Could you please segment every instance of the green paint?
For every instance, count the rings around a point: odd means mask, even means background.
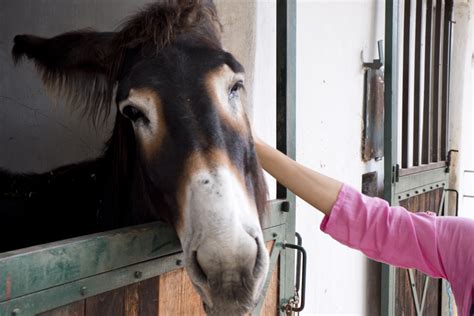
[[[152,223],[113,231],[96,234],[6,253],[0,255],[0,302],[6,301],[8,292],[11,299],[62,284],[120,268],[180,251],[180,244],[173,229],[169,225],[162,223]],[[7,284],[7,275],[11,284]]]
[[[9,315],[16,309],[20,310],[22,315],[32,315],[83,299],[88,297],[124,286],[180,268],[176,262],[182,259],[179,241],[171,227],[160,222],[96,234],[6,253],[0,255],[0,316]],[[282,221],[281,201],[269,201],[268,224],[273,226],[263,230],[265,240],[272,240],[274,235],[284,236],[285,224],[276,225]],[[141,278],[136,277],[137,270],[141,272]],[[272,261],[278,255],[274,252]],[[279,247],[275,246],[275,251],[279,251]]]

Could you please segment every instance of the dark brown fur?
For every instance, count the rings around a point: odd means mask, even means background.
[[[82,109],[84,116],[88,117],[96,124],[109,116],[114,102],[113,97],[117,83],[128,69],[127,60],[150,54],[150,49],[156,53],[173,44],[179,38],[198,42],[213,49],[221,49],[220,34],[221,28],[214,5],[211,1],[199,0],[168,0],[151,4],[123,23],[117,31],[100,33],[87,30],[70,32],[48,39],[30,35],[19,35],[15,37],[12,53],[15,63],[19,62],[25,57],[34,61],[41,75],[45,86],[55,99],[63,98],[70,107]],[[106,219],[105,229],[153,219],[156,214],[131,215],[127,196],[131,191],[131,182],[137,187],[147,187],[142,176],[134,176],[139,166],[136,155],[134,135],[130,123],[118,114],[116,120],[114,132],[107,146],[105,154],[105,182],[108,187],[104,197],[106,207],[103,207]],[[245,139],[241,142],[250,142],[251,150],[246,150],[243,170],[247,177],[247,186],[254,194],[259,214],[263,214],[266,204],[267,190],[253,146],[252,139]],[[168,205],[166,213],[173,202],[164,194],[157,203],[163,209],[162,205]],[[165,214],[158,214],[164,217],[170,217]]]

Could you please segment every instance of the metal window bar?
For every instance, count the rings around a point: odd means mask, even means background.
[[[433,70],[432,93],[432,114],[431,118],[432,122],[432,127],[431,134],[432,142],[431,157],[430,162],[439,162],[439,127],[440,123],[439,121],[440,117],[439,104],[439,84],[440,68],[441,30],[441,23],[442,9],[441,0],[436,0],[434,7],[434,22],[433,45]]]
[[[430,106],[431,96],[430,92],[431,72],[431,58],[432,20],[432,0],[427,0],[426,9],[426,15],[425,48],[425,63],[424,67],[425,71],[424,76],[424,92],[423,113],[422,120],[423,118],[422,145],[422,164],[429,164],[429,155],[430,139],[429,135],[430,127]]]
[[[451,28],[452,0],[426,0],[420,1],[406,0],[402,2],[401,19],[401,30],[403,34],[401,57],[402,65],[401,96],[401,139],[400,176],[406,175],[443,167],[446,158],[447,148],[449,88],[449,61],[451,41]]]
[[[421,78],[422,67],[421,63],[422,53],[422,21],[423,17],[422,13],[422,2],[418,0],[416,4],[415,43],[415,60],[414,67],[415,65],[414,84],[414,115],[413,122],[414,120],[413,135],[413,159],[412,163],[414,167],[419,166],[420,162],[420,118]]]
[[[410,22],[411,0],[405,0],[404,7],[404,14],[403,37],[403,70],[402,93],[402,151],[401,164],[402,168],[408,168],[409,138],[409,94],[410,82],[409,77],[410,69],[410,65],[409,61],[410,57]]]
[[[443,44],[443,63],[442,86],[441,91],[442,89],[441,117],[442,122],[441,127],[441,157],[447,157],[448,146],[447,142],[448,136],[448,131],[449,113],[448,109],[449,101],[450,56],[451,54],[451,25],[453,4],[453,0],[445,0],[445,13],[443,21]]]

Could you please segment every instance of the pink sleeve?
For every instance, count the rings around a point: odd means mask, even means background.
[[[403,268],[415,268],[431,276],[446,278],[446,272],[439,254],[437,244],[437,230],[436,217],[427,213],[411,213],[401,207],[390,207],[387,202],[381,199],[368,197],[361,194],[345,184],[341,190],[338,198],[329,216],[325,217],[321,225],[321,230],[330,235],[338,241],[352,248],[360,250],[370,258]]]

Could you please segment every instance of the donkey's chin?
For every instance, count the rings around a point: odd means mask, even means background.
[[[232,315],[244,315],[250,313],[258,303],[257,301],[242,302],[238,302],[230,300],[231,301],[226,301],[216,302],[211,306],[205,303],[204,304],[204,308],[207,315],[223,315],[227,316]]]
[[[203,298],[204,309],[208,315],[243,315],[252,311],[258,303],[261,295],[261,288],[260,286],[256,289],[253,284],[258,281],[254,279],[250,280],[244,277],[242,280],[224,285],[219,285],[213,284],[209,289],[200,289],[199,292],[208,292],[204,295],[200,294]]]

